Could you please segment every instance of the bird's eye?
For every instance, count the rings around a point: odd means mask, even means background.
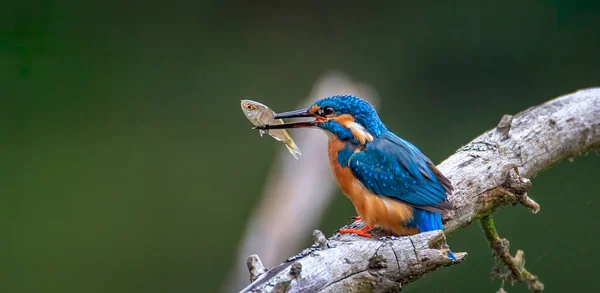
[[[323,114],[326,115],[331,115],[335,113],[335,111],[333,107],[328,106],[324,108],[323,109]]]

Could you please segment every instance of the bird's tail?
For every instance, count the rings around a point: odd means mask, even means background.
[[[423,210],[414,207],[414,217],[411,224],[414,226],[418,227],[420,233],[423,232],[438,230],[443,230],[443,226],[441,217],[440,213]],[[450,249],[449,250],[448,257],[456,261],[456,258]]]

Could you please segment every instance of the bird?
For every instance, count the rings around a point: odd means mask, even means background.
[[[366,225],[361,229],[340,229],[339,234],[354,234],[365,237],[373,237],[369,232],[373,227],[380,227],[399,236],[413,235],[424,232],[443,229],[441,213],[455,209],[448,200],[454,189],[451,182],[417,147],[388,130],[371,104],[362,98],[352,95],[335,95],[318,100],[307,108],[276,114],[274,118],[279,119],[310,117],[315,120],[254,127],[260,129],[313,128],[323,129],[328,136],[328,148],[329,161],[335,178],[343,194],[350,199],[358,215],[355,219],[364,221]],[[449,258],[457,260],[450,250]]]

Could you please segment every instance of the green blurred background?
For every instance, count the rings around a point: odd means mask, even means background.
[[[247,219],[260,194],[268,168],[281,146],[268,139],[258,139],[239,109],[239,99],[248,96],[263,101],[275,109],[290,110],[306,97],[317,77],[329,69],[339,69],[375,87],[381,98],[380,116],[393,131],[419,146],[432,160],[438,163],[465,143],[496,124],[503,114],[517,112],[556,96],[599,84],[600,75],[600,1],[454,1],[443,4],[397,1],[378,6],[361,2],[282,1],[113,1],[4,1],[0,3],[0,231],[0,292],[215,292],[222,289]],[[597,217],[600,159],[592,155],[556,166],[535,179],[530,194],[543,208],[537,216],[518,206],[497,212],[496,221],[500,233],[526,252],[528,268],[540,277],[549,292],[590,292],[598,289]],[[469,251],[466,263],[440,270],[405,288],[405,292],[496,292],[501,282],[488,280],[493,261],[478,225],[469,226],[448,238],[454,251]],[[350,202],[339,195],[319,227],[329,235],[355,213]],[[525,285],[507,286],[508,292],[526,292]]]

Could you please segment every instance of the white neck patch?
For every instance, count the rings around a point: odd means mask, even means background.
[[[366,144],[366,142],[370,142],[373,141],[373,136],[361,125],[353,121],[346,122],[344,126],[350,130],[355,138],[362,144]]]

